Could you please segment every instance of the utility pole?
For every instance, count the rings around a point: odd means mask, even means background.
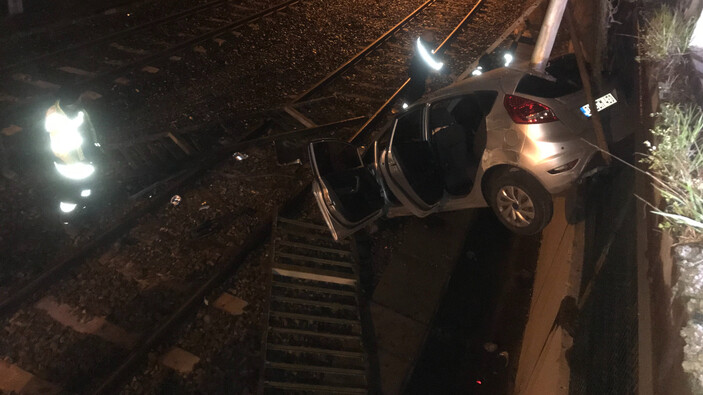
[[[554,44],[557,33],[559,29],[568,0],[551,0],[546,12],[535,47],[530,64],[531,68],[540,73],[544,73]]]
[[[551,0],[546,13],[532,56],[530,64],[531,68],[540,73],[544,73],[554,45],[555,39],[568,4],[568,0]],[[602,157],[605,163],[609,165],[611,160],[600,116],[595,105],[595,99],[591,85],[591,79],[586,68],[583,53],[582,44],[577,35],[573,14],[571,7],[567,16],[569,23],[569,29],[574,46],[579,70],[587,100],[591,110],[591,118],[595,132],[597,145],[600,148]]]
[[[611,156],[608,148],[600,115],[595,102],[595,97],[593,93],[590,76],[586,67],[583,51],[583,45],[577,34],[573,7],[569,7],[569,11],[567,14],[568,26],[576,57],[580,75],[586,96],[588,104],[591,110],[591,118],[596,137],[596,141],[603,159],[607,165],[611,165]]]

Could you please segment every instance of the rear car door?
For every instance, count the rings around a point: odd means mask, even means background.
[[[382,189],[371,169],[365,166],[356,146],[342,141],[329,139],[314,141],[309,146],[309,154],[315,178],[312,183],[313,193],[325,220],[335,240],[340,240],[371,223],[383,214],[386,204]]]
[[[419,106],[400,116],[395,122],[389,146],[381,155],[380,166],[383,177],[392,193],[410,212],[419,217],[423,217],[435,211],[443,198],[445,187],[442,174],[434,151],[429,141],[426,129],[426,106]]]

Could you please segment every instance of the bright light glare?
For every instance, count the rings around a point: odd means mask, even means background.
[[[406,109],[410,106],[406,103],[403,103],[402,106],[403,109]]]
[[[697,22],[692,36],[689,45],[691,47],[703,48],[703,11]]]
[[[472,71],[471,75],[476,76],[481,75],[482,73],[482,71],[478,69],[476,69]]]
[[[513,55],[509,53],[506,53],[505,55],[504,53],[505,67],[507,67],[512,63],[513,59]]]
[[[64,154],[76,149],[82,145],[83,141],[78,129],[84,122],[84,114],[81,110],[73,120],[69,118],[63,113],[53,112],[46,116],[45,123],[46,130],[50,133],[51,145],[52,151],[58,154]]]
[[[438,62],[434,59],[432,57],[429,51],[423,46],[420,37],[417,40],[417,48],[419,53],[421,57],[429,66],[435,70],[440,70],[443,66],[443,62]]]
[[[90,189],[86,189],[81,191],[81,197],[89,197],[91,195],[92,191]]]
[[[73,203],[64,202],[60,202],[60,204],[59,206],[61,211],[65,213],[69,213],[73,211],[77,206],[77,204]]]
[[[70,179],[77,180],[81,180],[86,178],[93,174],[95,170],[94,166],[90,164],[81,163],[63,164],[54,162],[56,168],[59,173],[63,176]]]

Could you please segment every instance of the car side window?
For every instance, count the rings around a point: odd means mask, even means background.
[[[401,116],[398,120],[393,138],[393,145],[399,145],[409,143],[415,143],[425,141],[423,130],[423,106],[412,110],[408,113]]]

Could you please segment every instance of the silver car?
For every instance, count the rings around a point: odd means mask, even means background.
[[[340,239],[362,228],[383,215],[390,217],[408,215],[423,217],[435,212],[490,206],[504,225],[517,234],[536,234],[550,222],[553,210],[552,196],[570,187],[595,162],[597,150],[585,141],[595,144],[595,136],[589,119],[590,113],[573,58],[565,58],[551,63],[548,71],[552,77],[529,74],[525,66],[500,68],[451,85],[426,97],[396,116],[390,127],[364,156],[356,146],[337,140],[318,140],[309,144],[309,153],[314,174],[313,191],[326,222],[335,238]],[[615,95],[611,93],[596,100],[599,111],[616,102]]]

